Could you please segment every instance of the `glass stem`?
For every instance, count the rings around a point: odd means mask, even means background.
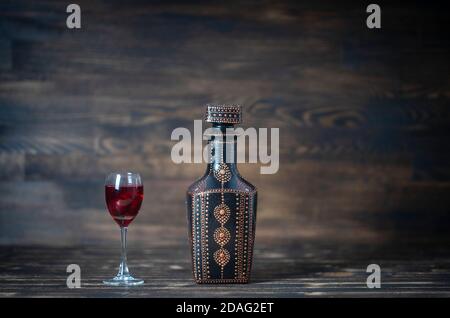
[[[129,270],[127,264],[127,253],[126,248],[127,248],[126,244],[127,234],[127,227],[120,227],[121,229],[121,262],[120,264],[118,276],[129,276]]]

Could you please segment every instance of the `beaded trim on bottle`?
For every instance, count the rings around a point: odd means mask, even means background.
[[[217,180],[221,182],[221,203],[214,208],[214,215],[216,219],[219,223],[220,227],[215,230],[214,235],[214,241],[218,244],[220,248],[214,253],[214,259],[216,263],[220,266],[221,270],[221,277],[223,280],[223,274],[224,268],[228,263],[230,259],[230,253],[225,247],[229,241],[231,237],[229,230],[224,226],[228,220],[230,216],[230,208],[225,204],[224,193],[223,191],[224,187],[224,183],[229,181],[231,178],[231,172],[229,168],[225,162],[224,164],[224,157],[223,152],[220,157],[220,163],[214,171],[214,176]]]
[[[206,112],[206,119],[205,117],[206,122],[222,123],[235,124],[240,124],[242,116],[241,106],[236,104],[229,105],[213,104],[208,104]]]

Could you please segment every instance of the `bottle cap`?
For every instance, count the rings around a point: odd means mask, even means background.
[[[242,111],[241,105],[233,104],[207,104],[207,106],[205,122],[218,123],[237,124],[241,123]]]

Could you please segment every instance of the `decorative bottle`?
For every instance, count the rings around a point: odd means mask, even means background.
[[[198,283],[248,283],[252,266],[257,202],[257,192],[255,187],[240,176],[237,167],[237,136],[234,132],[234,125],[241,122],[242,113],[240,105],[215,105],[208,104],[206,111],[206,122],[213,123],[208,146],[210,154],[205,174],[187,189],[187,211],[189,231],[189,238],[192,257],[193,274],[194,280]]]

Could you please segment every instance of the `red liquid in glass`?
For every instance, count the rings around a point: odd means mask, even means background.
[[[127,227],[131,223],[138,213],[143,199],[143,186],[121,186],[118,190],[112,185],[106,185],[105,188],[105,194],[107,206],[110,213],[113,218],[119,226],[123,227]]]

